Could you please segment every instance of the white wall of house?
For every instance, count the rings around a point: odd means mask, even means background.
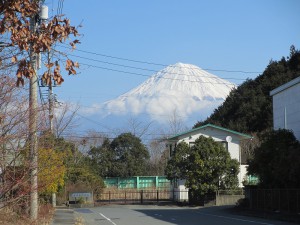
[[[293,131],[296,138],[300,141],[300,77],[295,79],[271,91],[270,95],[273,97],[273,124],[275,130],[280,129],[288,129]]]
[[[242,181],[247,180],[247,171],[248,165],[240,165],[239,182],[240,181],[244,182]],[[238,186],[243,187],[243,184],[241,183],[238,184],[240,185]]]
[[[228,145],[228,150],[232,159],[237,159],[239,163],[241,161],[240,140],[239,136],[228,132],[223,130],[216,129],[212,127],[208,127],[194,132],[192,132],[182,136],[181,139],[168,145],[172,144],[172,151],[174,151],[175,145],[176,143],[176,145],[182,141],[184,141],[190,145],[195,142],[195,140],[201,136],[201,135],[207,137],[211,137],[217,142],[222,142]],[[243,187],[243,183],[242,185],[243,180],[246,175],[247,171],[246,166],[240,165],[240,173],[238,174],[239,182],[239,187]],[[226,142],[226,137],[228,137],[229,135],[232,139],[231,142]]]
[[[173,193],[172,199],[176,201],[181,202],[188,201],[189,198],[188,193],[189,189],[185,187],[185,180],[177,180],[177,181],[174,187],[173,186],[172,195]]]

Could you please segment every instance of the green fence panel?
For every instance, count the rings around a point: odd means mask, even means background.
[[[151,188],[155,188],[156,186],[155,187],[156,181],[156,177],[140,177],[139,180],[140,181],[138,187],[140,189]]]
[[[162,189],[166,189],[170,187],[170,181],[164,176],[136,176],[134,177],[122,178],[118,177],[106,178],[105,177],[104,182],[107,188],[110,188],[114,187],[120,189],[147,189],[154,188],[158,189],[158,188]]]
[[[104,179],[104,183],[107,188],[111,188],[114,187],[118,188],[118,179],[117,177],[115,178],[106,178]]]
[[[157,178],[158,182],[157,188],[170,188],[170,180],[169,180],[164,176],[160,176]]]
[[[132,177],[128,178],[119,178],[119,188],[123,189],[127,188],[131,188],[132,189],[136,188],[136,179],[135,177]]]

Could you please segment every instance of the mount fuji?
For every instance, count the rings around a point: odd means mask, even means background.
[[[152,76],[139,86],[112,100],[103,103],[101,107],[102,111],[105,116],[120,116],[129,115],[138,116],[142,114],[147,114],[153,120],[159,123],[163,123],[168,122],[168,118],[176,112],[184,121],[193,116],[191,115],[198,115],[195,119],[194,123],[201,119],[204,119],[211,114],[213,110],[223,102],[235,85],[228,81],[220,78],[194,65],[181,63],[176,63],[161,70]]]

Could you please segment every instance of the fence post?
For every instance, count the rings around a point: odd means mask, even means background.
[[[248,191],[249,191],[248,194],[249,192],[250,204],[250,209],[253,209],[253,189],[249,188]]]
[[[263,196],[264,194],[264,202],[263,207],[263,211],[266,211],[266,190],[268,189],[264,189]]]
[[[140,194],[141,192],[141,204],[143,204],[143,190],[141,190]]]
[[[109,205],[111,202],[111,192],[109,190]]]
[[[279,206],[279,210],[281,213],[281,190],[279,188],[279,202],[278,200],[279,204],[278,202]]]
[[[274,210],[273,205],[273,189],[271,189],[271,195],[270,193],[271,199],[271,204],[270,209],[273,210]]]
[[[287,197],[288,203],[287,201],[288,207],[288,212],[290,212],[290,200],[289,189],[287,189]]]
[[[215,204],[217,207],[217,202],[218,194],[219,190],[218,189],[215,193]]]
[[[258,209],[259,208],[258,203],[258,199],[259,189],[257,189],[255,190],[256,194],[256,201],[255,199],[256,205],[255,204],[254,209]]]
[[[159,201],[159,190],[157,190],[157,204]]]
[[[175,203],[175,191],[173,186],[173,200]]]
[[[297,191],[297,213],[300,213],[299,204],[299,188]]]
[[[125,192],[125,205],[127,202],[126,193],[126,189]]]

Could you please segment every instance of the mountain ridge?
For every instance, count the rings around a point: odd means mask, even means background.
[[[172,114],[175,109],[180,116],[187,116],[192,113],[197,113],[201,114],[201,111],[209,111],[213,109],[223,102],[235,85],[228,81],[220,78],[194,65],[181,63],[176,63],[161,70],[152,76],[140,85],[112,100],[103,103],[102,107],[109,114],[127,114],[129,111],[135,115],[145,112],[151,114]],[[162,120],[157,116],[152,116],[152,119],[157,120]]]

